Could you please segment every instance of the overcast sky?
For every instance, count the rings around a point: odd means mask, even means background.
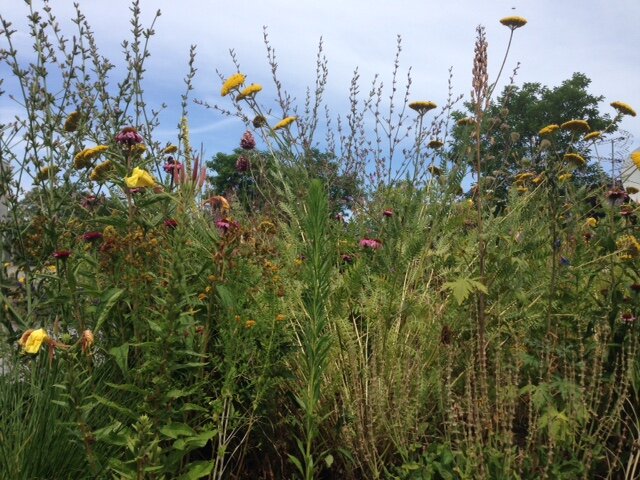
[[[455,92],[469,97],[475,28],[479,24],[486,26],[489,45],[490,76],[496,75],[510,32],[498,22],[506,15],[519,15],[528,19],[528,24],[517,31],[506,68],[505,80],[517,62],[522,63],[515,83],[534,81],[555,87],[578,71],[592,78],[591,93],[606,96],[601,109],[613,113],[608,103],[615,100],[625,101],[640,112],[640,0],[536,0],[447,1],[407,0],[325,0],[321,1],[265,0],[208,1],[204,0],[141,0],[144,21],[147,25],[157,8],[162,11],[151,44],[147,75],[148,102],[154,107],[165,101],[170,109],[162,116],[161,140],[174,141],[179,114],[179,107],[190,44],[196,44],[198,55],[194,97],[221,104],[228,100],[219,98],[220,82],[215,69],[227,74],[235,72],[227,51],[234,48],[249,83],[261,83],[265,88],[261,95],[274,96],[262,38],[262,26],[267,26],[279,60],[280,78],[288,89],[298,94],[314,82],[316,50],[319,38],[323,36],[329,64],[328,104],[338,112],[346,107],[349,83],[354,68],[358,66],[365,88],[377,72],[386,80],[392,68],[397,34],[402,36],[401,72],[404,76],[408,67],[413,69],[412,99],[431,100],[443,104],[447,91],[448,68],[453,67]],[[122,0],[80,0],[81,6],[94,30],[102,53],[116,64],[121,64],[120,42],[129,36],[129,2]],[[234,149],[243,131],[242,125],[196,105],[190,105],[194,146],[203,143],[208,154]],[[18,0],[0,0],[2,16],[15,23],[17,49],[29,49],[30,41],[24,28],[25,4]],[[71,36],[73,9],[71,1],[51,1],[64,32]],[[640,145],[640,117],[624,119],[622,127],[634,135],[630,150]],[[0,119],[5,118],[16,109],[5,96],[0,98]]]

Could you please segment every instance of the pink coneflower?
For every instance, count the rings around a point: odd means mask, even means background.
[[[388,209],[384,211],[383,214],[384,217],[392,217],[394,213],[392,209]]]
[[[173,157],[169,157],[167,161],[168,162],[163,165],[163,169],[166,173],[173,174],[182,170],[183,166],[182,163],[178,162],[173,159]]]
[[[136,128],[132,127],[125,127],[115,138],[116,142],[130,147],[136,144],[139,144],[143,142],[142,136],[138,133]]]
[[[66,260],[71,254],[72,253],[68,250],[61,250],[53,253],[53,257],[57,259],[59,259]]]
[[[227,233],[229,230],[233,230],[239,226],[237,222],[230,220],[226,218],[224,218],[215,222],[216,227],[220,229],[223,233]]]
[[[351,255],[347,254],[343,254],[341,257],[342,262],[346,264],[350,264],[353,262],[353,258]]]
[[[246,150],[252,150],[255,148],[256,144],[255,138],[253,136],[250,131],[246,131],[242,137],[240,144],[241,147]]]
[[[381,249],[383,245],[381,241],[377,239],[372,239],[364,238],[360,240],[359,245],[364,248],[367,248],[375,250]]]
[[[248,171],[251,166],[251,162],[250,164],[248,157],[240,156],[236,162],[236,172],[244,172]]]
[[[90,209],[94,207],[98,204],[100,203],[100,199],[97,196],[93,195],[86,195],[88,196],[84,197],[81,203],[81,206],[86,209]]]
[[[166,227],[170,229],[174,229],[177,228],[178,223],[177,222],[175,219],[168,219],[164,221],[165,228]]]
[[[96,240],[100,239],[104,236],[101,232],[97,231],[90,231],[92,232],[87,232],[83,234],[83,240],[87,242],[92,242]]]
[[[626,312],[621,315],[621,319],[623,323],[629,324],[633,324],[635,322],[636,318],[631,312]]]

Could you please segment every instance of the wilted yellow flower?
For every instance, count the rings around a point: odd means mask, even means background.
[[[619,258],[622,260],[630,260],[636,258],[640,255],[640,243],[634,236],[630,235],[625,235],[616,240],[616,245],[619,251]]]
[[[544,136],[552,134],[559,130],[560,126],[556,124],[552,124],[548,125],[543,128],[538,132],[539,136]]]
[[[584,136],[582,140],[585,141],[593,140],[597,139],[601,137],[602,133],[601,131],[594,131]]]
[[[95,181],[100,181],[104,180],[107,173],[111,170],[112,166],[112,162],[109,160],[97,165],[94,169],[90,175],[90,180]]]
[[[442,174],[442,170],[439,168],[433,165],[429,166],[431,167],[428,167],[429,172],[434,176],[438,177],[439,176]]]
[[[65,132],[74,132],[77,128],[79,123],[80,117],[80,115],[78,111],[73,111],[75,112],[70,113],[65,122],[63,127]]]
[[[278,314],[276,317],[276,321],[280,322],[285,320],[286,318],[284,314]]]
[[[588,217],[585,223],[585,226],[592,228],[595,228],[597,225],[597,219],[593,217]]]
[[[91,148],[87,148],[77,153],[74,159],[74,168],[78,169],[85,168],[91,166],[91,161],[97,157],[101,154],[108,150],[108,146],[104,145],[99,145]]]
[[[520,182],[525,181],[535,176],[535,174],[531,172],[522,172],[524,173],[519,173],[515,178],[517,182]]]
[[[573,174],[571,173],[565,173],[558,176],[558,180],[561,182],[565,182],[569,180],[573,177]]]
[[[409,107],[417,112],[422,115],[429,111],[429,110],[437,108],[437,106],[434,102],[428,101],[416,101],[408,104]]]
[[[631,153],[630,157],[633,162],[638,169],[640,169],[640,149],[639,151],[635,151]]]
[[[250,329],[251,329],[256,326],[256,321],[254,320],[247,320],[245,323],[245,328]]]
[[[156,185],[155,181],[151,175],[147,172],[139,167],[135,167],[133,170],[132,175],[125,178],[126,187],[131,188],[154,187]]]
[[[640,190],[637,188],[632,186],[628,186],[627,188],[626,186],[626,192],[629,194],[636,194],[640,192]]]
[[[298,118],[294,116],[290,116],[285,118],[276,124],[273,128],[273,130],[278,130],[287,127],[297,119]]]
[[[225,211],[230,211],[230,206],[228,202],[225,197],[218,195],[211,197],[204,202],[205,205],[208,204],[214,209],[219,209]]]
[[[526,187],[522,186],[518,186],[517,188],[517,192],[520,193],[525,193],[529,191],[530,190]]]
[[[431,140],[427,145],[428,148],[438,149],[445,145],[444,144],[444,143],[438,140]]]
[[[585,159],[580,155],[576,153],[568,153],[564,155],[563,160],[571,163],[579,167],[585,165],[586,163]]]
[[[260,91],[262,90],[262,86],[259,84],[251,84],[240,92],[236,97],[236,100],[240,100],[254,95]]]
[[[588,122],[584,120],[576,120],[574,119],[561,124],[561,129],[568,130],[576,132],[589,132],[590,128]]]
[[[207,295],[204,293],[200,293],[198,296],[198,298],[199,300],[204,302],[207,298]]]
[[[25,353],[34,354],[38,353],[43,343],[49,339],[47,332],[41,328],[36,330],[30,329],[24,332],[22,336],[19,341],[19,343],[22,347]]]
[[[178,148],[177,146],[173,145],[169,145],[161,152],[164,154],[171,154],[177,152]]]
[[[457,121],[457,125],[460,126],[472,126],[476,124],[475,119],[470,117],[465,117],[467,118],[463,118]]]
[[[508,27],[512,30],[514,30],[523,26],[526,25],[527,21],[525,18],[518,16],[508,16],[501,19],[500,23]]]
[[[539,174],[539,175],[532,179],[531,181],[536,185],[540,184],[544,179],[544,174]]]
[[[610,105],[617,110],[620,114],[627,115],[634,117],[636,116],[636,112],[631,106],[626,103],[618,101],[613,101]]]
[[[88,329],[87,329],[83,331],[81,339],[81,346],[83,353],[87,353],[93,345],[94,343],[94,336],[92,331]]]
[[[221,90],[221,96],[225,96],[229,94],[231,90],[236,89],[244,83],[246,76],[237,72],[236,74],[230,76],[224,83]]]

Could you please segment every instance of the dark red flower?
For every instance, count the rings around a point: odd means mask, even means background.
[[[608,191],[606,195],[607,199],[611,205],[620,205],[629,198],[629,195],[623,190],[619,188],[615,188]]]
[[[172,229],[178,228],[177,227],[178,224],[176,220],[172,219],[168,219],[164,221],[165,228],[166,227]]]
[[[394,213],[393,214],[393,210],[389,209],[388,209],[383,212],[383,216],[388,217],[392,217]]]
[[[629,324],[631,324],[635,322],[636,318],[631,312],[626,312],[621,315],[621,319],[624,323]]]
[[[117,143],[131,147],[132,146],[143,142],[142,136],[138,133],[136,128],[132,127],[125,127],[120,133],[116,135],[115,139]]]
[[[237,172],[244,172],[248,171],[250,167],[250,163],[248,159],[243,156],[241,156],[237,159],[235,167]]]
[[[72,253],[68,250],[61,250],[53,253],[53,257],[57,259],[61,259],[64,260],[68,258],[71,254]]]
[[[250,131],[246,131],[242,138],[240,142],[240,145],[243,149],[248,150],[252,150],[256,147],[256,142],[253,136]]]
[[[84,241],[89,242],[91,242],[102,238],[103,236],[102,232],[96,231],[92,231],[90,232],[86,232],[83,236]]]

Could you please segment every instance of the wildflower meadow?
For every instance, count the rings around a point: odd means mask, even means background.
[[[413,96],[411,77],[402,75],[399,40],[390,83],[362,84],[357,71],[346,91],[347,115],[334,115],[325,101],[329,61],[319,43],[315,83],[301,99],[289,94],[267,34],[265,76],[252,79],[233,52],[234,71],[221,71],[206,93],[194,89],[196,50],[187,57],[178,133],[171,142],[159,141],[160,115],[146,99],[145,61],[151,56],[155,23],[143,25],[139,3],[132,1],[129,40],[123,43],[124,62],[117,65],[102,55],[81,6],[76,6],[73,38],[61,35],[54,2],[25,6],[32,52],[15,49],[16,29],[1,16],[0,62],[16,81],[16,91],[0,93],[0,102],[19,105],[21,114],[0,125],[0,177],[2,260],[0,271],[0,479],[150,479],[635,479],[640,477],[640,243],[638,189],[630,181],[640,168],[640,151],[630,152],[618,166],[604,153],[620,135],[620,122],[637,116],[631,104],[590,94],[588,77],[579,73],[555,88],[518,82],[517,69],[489,78],[489,38],[480,25],[468,66],[470,93],[459,94],[450,86],[444,103]],[[236,120],[235,151],[207,152],[192,143],[193,109]],[[492,61],[503,66],[527,19],[513,15],[498,19],[506,36],[491,43]]]

